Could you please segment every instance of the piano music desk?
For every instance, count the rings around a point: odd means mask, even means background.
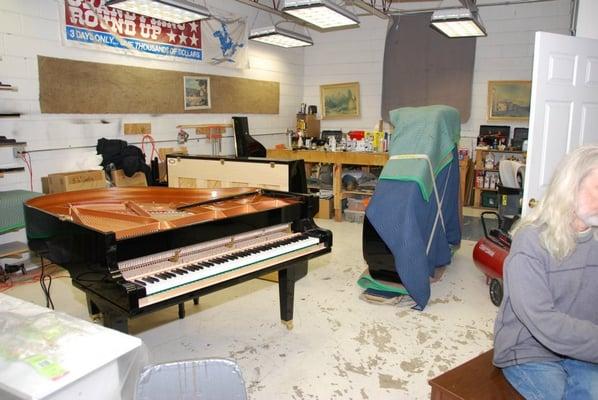
[[[333,164],[333,183],[334,205],[335,221],[342,221],[342,201],[346,194],[342,189],[342,171],[344,165],[371,166],[384,166],[388,159],[388,153],[364,152],[338,152],[313,150],[267,149],[267,158],[286,160],[296,160],[303,159],[305,163],[318,163]]]
[[[85,399],[90,400],[131,398],[137,379],[137,369],[132,367],[142,367],[136,363],[142,362],[142,341],[138,338],[120,333],[116,331],[6,295],[0,293],[0,311],[5,317],[12,328],[0,331],[0,399]]]

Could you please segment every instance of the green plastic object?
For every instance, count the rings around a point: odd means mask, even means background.
[[[364,289],[373,289],[379,291],[383,291],[397,294],[402,295],[408,295],[407,291],[403,285],[396,283],[376,280],[373,278],[365,271],[358,280],[357,282],[360,287]]]

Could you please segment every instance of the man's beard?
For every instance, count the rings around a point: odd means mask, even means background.
[[[598,214],[589,214],[591,215],[586,214],[578,213],[578,217],[586,226],[591,227],[597,227],[598,225]]]

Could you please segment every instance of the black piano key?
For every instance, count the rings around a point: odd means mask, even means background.
[[[138,280],[134,280],[135,283],[142,286],[146,286],[146,283],[142,281]]]

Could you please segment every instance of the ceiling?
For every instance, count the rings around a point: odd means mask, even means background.
[[[382,19],[387,19],[392,15],[410,14],[424,12],[431,12],[435,10],[467,7],[471,9],[478,7],[505,5],[514,5],[528,3],[535,3],[552,1],[556,0],[442,0],[334,0],[336,3],[343,4],[354,13],[359,16],[373,15]],[[311,29],[322,30],[318,28],[296,19],[282,12],[284,4],[284,0],[236,0],[236,1],[259,9],[281,17],[289,21],[308,26]]]

